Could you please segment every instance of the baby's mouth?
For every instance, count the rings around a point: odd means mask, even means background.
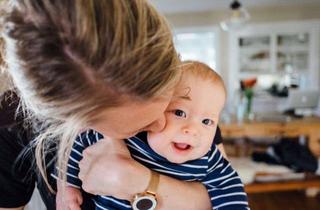
[[[185,151],[191,148],[191,145],[184,143],[176,143],[174,142],[173,144],[174,148],[180,151]]]

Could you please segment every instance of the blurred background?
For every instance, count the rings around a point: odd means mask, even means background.
[[[319,171],[320,143],[320,110],[319,106],[320,84],[320,0],[199,0],[151,0],[155,7],[165,15],[173,30],[175,45],[183,60],[193,59],[202,61],[209,65],[223,77],[228,90],[228,100],[219,123],[221,128],[225,147],[231,163],[237,170],[246,186],[246,190],[249,194],[250,207],[254,210],[280,210],[284,209],[293,210],[298,209],[313,210],[320,209],[320,198],[319,194],[320,180],[317,175]]]
[[[320,177],[319,161],[320,153],[320,107],[319,103],[320,69],[320,0],[196,0],[149,0],[153,5],[166,17],[172,28],[176,48],[183,60],[198,60],[207,64],[220,74],[224,80],[228,91],[228,100],[219,122],[224,140],[224,145],[230,161],[234,168],[238,171],[248,193],[251,210],[320,210]],[[45,209],[36,190],[32,201],[26,209],[31,210],[38,210]],[[0,93],[6,88],[1,81],[6,79],[3,75],[0,79]]]

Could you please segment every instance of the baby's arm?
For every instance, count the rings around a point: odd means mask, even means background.
[[[82,203],[83,202],[82,197],[80,190],[74,187],[70,186],[63,186],[63,185],[60,180],[57,183],[56,206],[56,209],[59,210],[71,209],[74,210],[81,210],[81,207],[80,207]]]
[[[76,139],[73,145],[68,162],[67,169],[67,183],[63,184],[61,180],[57,179],[57,194],[56,199],[57,209],[60,210],[70,209],[75,210],[81,210],[80,206],[82,203],[82,195],[80,190],[82,185],[82,183],[78,176],[79,172],[79,162],[82,158],[82,153],[84,149],[95,143],[103,137],[98,135],[94,130],[89,130],[80,134]]]
[[[237,173],[231,166],[229,162],[225,160],[215,145],[213,145],[210,154],[208,158],[208,164],[207,175],[202,181],[208,190],[212,205],[212,209],[217,210],[245,210],[249,209],[247,198],[242,182]]]

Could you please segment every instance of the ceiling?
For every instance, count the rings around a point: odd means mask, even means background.
[[[232,1],[233,0],[150,0],[161,12],[169,14],[171,13],[192,12],[196,12],[214,10],[220,10],[227,9]],[[302,5],[319,3],[320,5],[320,0],[240,0],[241,4],[246,8],[259,7],[277,6]]]

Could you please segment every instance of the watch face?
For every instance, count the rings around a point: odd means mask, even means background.
[[[132,205],[133,209],[136,210],[154,210],[157,204],[157,202],[154,196],[145,195],[147,196],[142,196],[135,199]]]

